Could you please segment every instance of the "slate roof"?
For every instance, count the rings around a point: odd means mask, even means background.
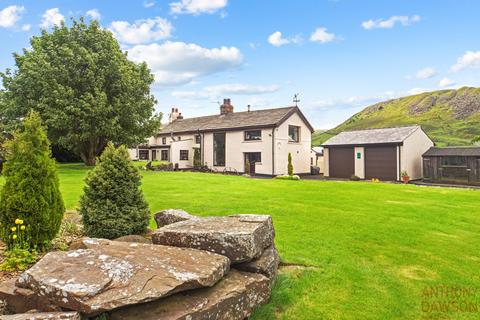
[[[298,107],[283,107],[285,108],[266,109],[241,112],[237,112],[192,118],[178,119],[162,128],[158,135],[174,133],[188,133],[224,130],[229,130],[251,128],[274,127],[279,125],[296,111],[313,133],[313,128],[309,123],[301,112]]]
[[[415,131],[422,128],[419,126],[408,126],[404,127],[386,128],[376,129],[372,129],[353,131],[345,131],[331,138],[321,145],[325,146],[346,145],[360,145],[373,144],[396,143],[400,143],[402,142]]]
[[[321,147],[312,147],[312,149],[316,154],[323,155],[323,149],[325,148]]]
[[[466,147],[442,147],[444,148],[436,147],[432,147],[423,154],[423,156],[469,156],[480,157],[480,147],[468,146],[464,146]]]

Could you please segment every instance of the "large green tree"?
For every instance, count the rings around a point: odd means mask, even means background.
[[[123,52],[111,32],[102,28],[96,20],[88,24],[82,19],[72,21],[71,27],[63,23],[50,32],[43,30],[40,36],[31,37],[31,49],[24,49],[22,54],[14,54],[16,68],[2,73],[4,90],[0,108],[1,113],[11,128],[31,110],[38,111],[48,128],[48,136],[53,143],[75,152],[88,165],[94,165],[96,157],[105,147],[108,141],[118,144],[132,145],[142,142],[154,133],[160,124],[161,114],[155,115],[154,110],[155,99],[150,92],[150,86],[155,79],[145,63],[137,64],[127,59],[127,53]]]
[[[6,143],[6,160],[3,171],[5,182],[0,195],[0,234],[2,238],[8,245],[12,245],[11,227],[15,226],[15,219],[22,219],[27,228],[23,231],[28,234],[26,238],[32,247],[37,246],[42,247],[55,237],[59,229],[64,211],[64,203],[59,188],[59,182],[56,170],[56,163],[51,157],[50,144],[43,128],[39,114],[32,111],[24,121],[24,126],[23,130],[15,132],[13,138]]]

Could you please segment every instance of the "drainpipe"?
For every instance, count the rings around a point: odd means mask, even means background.
[[[272,130],[272,176],[275,176],[275,127],[273,127]]]

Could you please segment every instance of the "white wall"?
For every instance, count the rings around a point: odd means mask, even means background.
[[[324,163],[324,176],[327,177],[329,176],[329,151],[328,147],[324,147],[323,153],[324,153],[323,161]]]
[[[194,138],[190,136],[190,137],[185,136],[185,141],[183,136],[181,136],[182,140],[178,141],[170,141],[170,162],[174,164],[174,165],[178,163],[180,169],[185,169],[193,167],[193,162],[194,152],[193,148],[194,144]],[[188,150],[188,160],[180,160],[180,150]],[[160,159],[160,154],[157,158],[157,160]]]
[[[131,160],[138,160],[138,149],[136,148],[130,148],[129,150],[128,148],[129,155]]]
[[[354,174],[358,177],[362,179],[365,179],[365,158],[364,147],[355,147],[354,150],[354,167],[355,169]],[[360,153],[360,159],[357,159],[357,153]]]
[[[302,120],[297,113],[294,113],[283,123],[275,130],[275,175],[287,174],[288,170],[288,153],[292,153],[292,162],[295,175],[296,174],[301,174],[310,173],[310,161],[311,139],[311,131]],[[300,142],[290,142],[288,134],[288,125],[300,126]]]
[[[406,171],[411,179],[419,179],[423,177],[422,156],[428,149],[434,145],[434,144],[421,128],[419,128],[408,137],[405,140],[400,150],[401,156],[401,170]]]

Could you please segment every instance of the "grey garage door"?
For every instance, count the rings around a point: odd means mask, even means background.
[[[374,178],[386,181],[390,181],[397,180],[397,153],[396,146],[384,146],[380,147],[365,147],[365,175],[366,179],[370,179]]]
[[[330,147],[328,153],[329,151],[329,176],[336,178],[350,178],[354,173],[354,151],[353,147]]]

